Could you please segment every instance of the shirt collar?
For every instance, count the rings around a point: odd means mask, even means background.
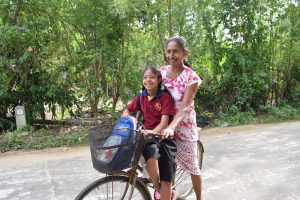
[[[155,98],[158,98],[162,96],[163,91],[160,89],[158,89],[157,94],[156,92]],[[147,90],[145,88],[142,92],[142,96],[148,96]]]

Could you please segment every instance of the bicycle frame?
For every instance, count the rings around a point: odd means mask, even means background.
[[[131,187],[129,191],[129,200],[132,197],[136,183],[137,182],[143,186],[145,190],[149,191],[148,190],[148,185],[147,185],[143,182],[138,179],[138,175],[137,170],[139,170],[139,166],[137,165],[127,171],[117,171],[110,174],[109,175],[109,176],[113,176],[117,175],[129,177],[129,181],[126,186],[125,191],[122,198],[123,200],[126,195],[128,191],[129,187],[130,184],[131,186]]]
[[[130,188],[129,198],[131,198],[133,194],[134,189],[137,181],[148,191],[147,185],[143,182],[139,180],[138,179],[138,171],[142,172],[142,170],[140,166],[139,165],[140,156],[142,155],[142,149],[144,142],[143,136],[139,131],[135,130],[137,134],[136,133],[137,140],[136,138],[137,143],[135,149],[132,163],[132,167],[129,170],[125,171],[116,171],[108,174],[112,176],[114,175],[118,175],[125,176],[129,177],[129,182],[127,183],[125,191],[123,196],[122,199],[124,199],[125,195],[126,195],[129,188],[130,183],[131,185],[131,190]]]

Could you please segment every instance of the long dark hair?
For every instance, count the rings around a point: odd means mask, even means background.
[[[165,45],[165,49],[167,49],[168,44],[173,41],[174,42],[176,42],[180,48],[184,51],[188,51],[186,40],[185,41],[184,37],[180,36],[174,36],[170,38],[166,41]],[[184,65],[192,69],[192,67],[184,58],[183,63]]]
[[[143,77],[145,73],[148,69],[149,70],[154,74],[157,76],[158,82],[158,89],[161,89],[162,87],[162,76],[160,70],[154,67],[150,66],[151,67],[147,67],[143,70],[142,75]],[[144,88],[146,87],[142,86],[142,90],[146,89]]]

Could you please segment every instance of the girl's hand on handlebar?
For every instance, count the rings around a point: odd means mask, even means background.
[[[151,130],[143,129],[142,130],[140,126],[139,130],[143,135],[145,140],[146,139],[150,139],[154,137],[162,138],[161,137],[161,135],[159,134],[153,133],[153,131]]]
[[[167,128],[163,130],[161,134],[162,135],[162,139],[168,139],[166,138],[172,139],[174,136],[174,130],[170,128]]]
[[[144,139],[151,139],[152,137],[151,133],[152,135],[152,130],[148,130],[145,129],[141,130],[142,135],[143,133]]]

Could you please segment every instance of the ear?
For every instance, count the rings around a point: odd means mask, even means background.
[[[189,53],[189,51],[188,50],[184,50],[184,56],[186,57]]]
[[[162,84],[162,77],[159,77],[158,79],[158,83],[161,84]]]

